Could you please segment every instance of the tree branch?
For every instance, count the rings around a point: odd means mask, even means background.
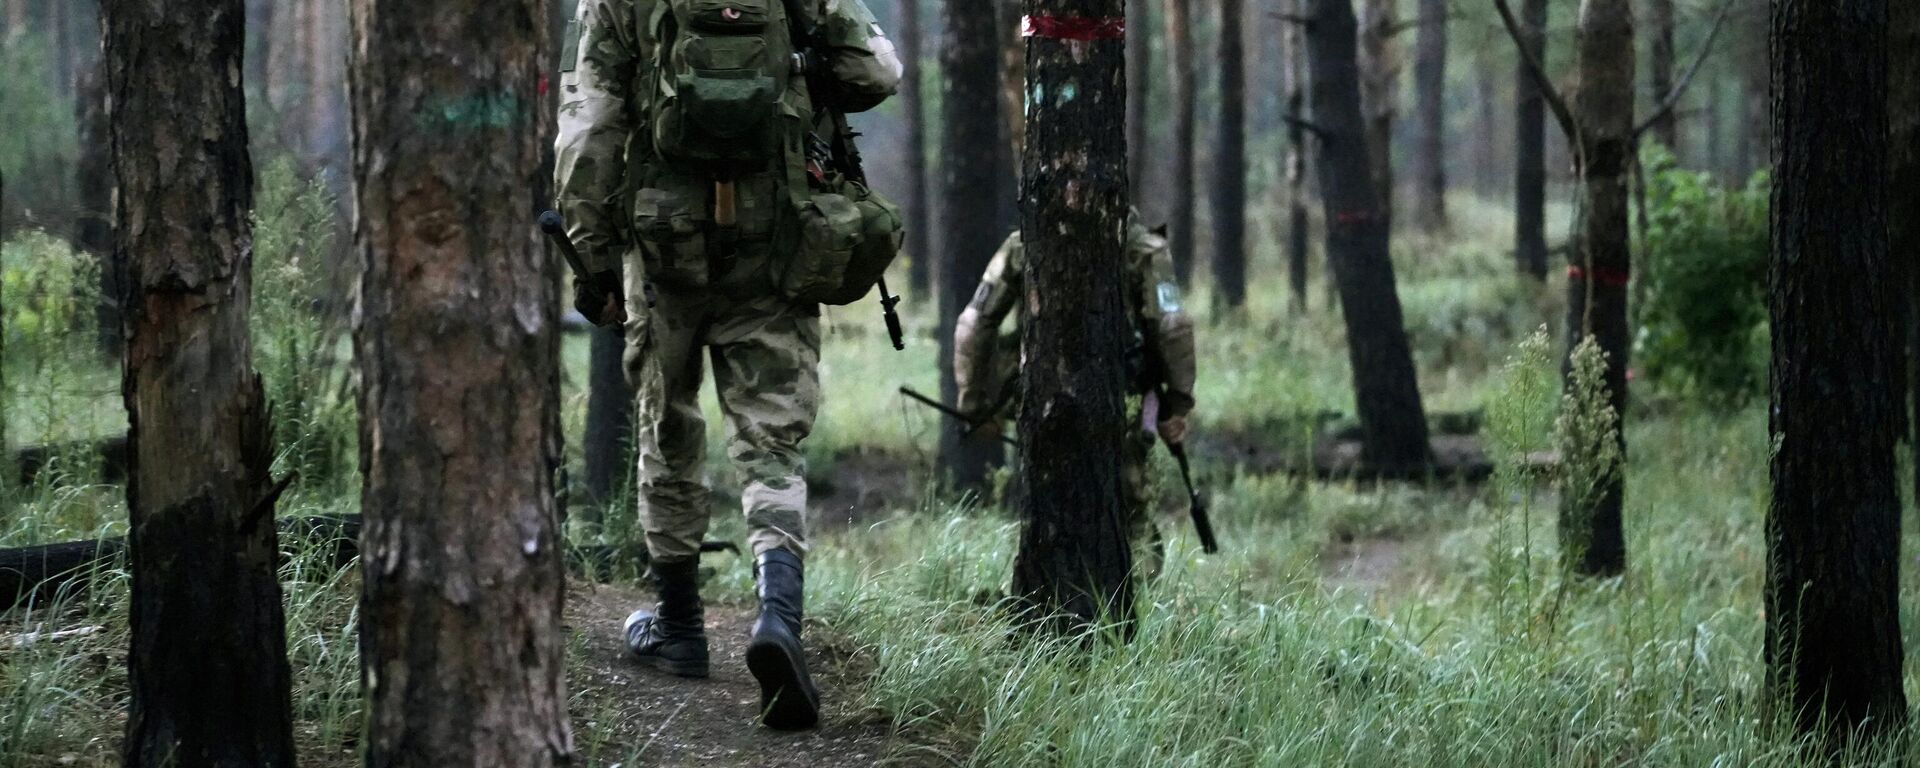
[[[1504,27],[1515,43],[1524,64],[1540,92],[1571,144],[1579,146],[1579,127],[1565,99],[1549,78],[1542,63],[1526,43],[1525,38],[1506,0],[1493,0]]]
[[[1267,15],[1271,18],[1298,25],[1304,28],[1310,28],[1315,24],[1315,19],[1311,16],[1306,16],[1292,13],[1281,12],[1277,13],[1270,13]]]
[[[1280,118],[1290,126],[1297,127],[1311,134],[1317,139],[1326,140],[1329,136],[1329,131],[1306,119],[1293,114],[1283,114]]]
[[[1649,116],[1633,129],[1632,136],[1637,143],[1638,139],[1675,109],[1709,56],[1716,40],[1734,5],[1734,0],[1723,0],[1701,49],[1679,82],[1673,86]]]
[[[1414,18],[1401,21],[1391,25],[1387,34],[1391,37],[1424,26],[1434,24],[1441,24],[1465,18],[1461,15],[1450,13]]]

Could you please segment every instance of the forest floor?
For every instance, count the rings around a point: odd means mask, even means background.
[[[593,741],[578,744],[587,764],[637,766],[867,766],[895,754],[890,765],[942,765],[948,761],[929,756],[922,762],[900,761],[900,739],[888,715],[860,707],[855,691],[872,671],[872,661],[852,653],[814,627],[808,639],[810,663],[824,700],[821,726],[802,732],[778,732],[757,725],[759,689],[745,667],[744,655],[753,609],[727,595],[708,605],[706,621],[712,655],[711,678],[687,679],[661,673],[636,662],[626,653],[621,631],[624,618],[636,607],[652,603],[652,595],[633,585],[576,585],[568,597],[567,625],[575,640],[569,682],[575,698],[576,737]]]

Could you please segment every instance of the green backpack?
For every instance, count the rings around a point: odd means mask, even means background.
[[[721,174],[763,169],[782,148],[781,100],[795,71],[792,42],[781,0],[661,0],[654,13],[657,83],[651,105],[654,147],[661,157]]]

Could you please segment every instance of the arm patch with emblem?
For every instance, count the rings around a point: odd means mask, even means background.
[[[1163,281],[1158,284],[1156,288],[1157,303],[1162,312],[1168,314],[1176,313],[1181,311],[1181,303],[1179,289],[1176,283],[1169,281]]]

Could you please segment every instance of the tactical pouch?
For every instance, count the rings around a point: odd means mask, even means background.
[[[634,192],[634,232],[644,247],[644,260],[649,278],[660,285],[692,288],[705,287],[711,280],[704,231],[705,196],[693,194],[693,190],[650,187]]]
[[[784,30],[769,24],[775,15],[772,0],[672,0],[665,24],[671,24],[678,32],[662,35],[664,59],[658,68],[661,81],[652,109],[654,146],[662,157],[718,171],[761,168],[778,151],[779,101],[792,70]]]
[[[847,181],[838,192],[815,191],[796,206],[801,235],[781,274],[780,285],[783,294],[794,301],[838,305],[850,304],[867,295],[897,255],[903,238],[903,223],[897,207],[863,185]]]

